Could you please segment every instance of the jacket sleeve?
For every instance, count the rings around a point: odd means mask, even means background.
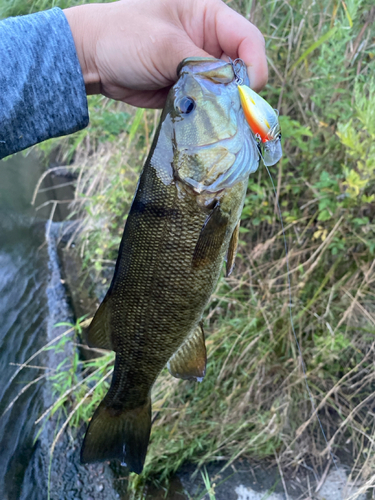
[[[69,24],[61,9],[54,8],[50,10],[20,17],[10,18],[0,21],[0,159],[47,139],[72,133],[85,127],[89,121],[85,88],[82,74]]]

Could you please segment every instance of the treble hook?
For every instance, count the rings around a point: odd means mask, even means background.
[[[233,61],[230,57],[229,61],[232,66],[235,77],[236,82],[238,85],[242,85],[244,80],[243,79],[240,75],[242,71],[246,66],[244,62],[241,58],[237,58]]]

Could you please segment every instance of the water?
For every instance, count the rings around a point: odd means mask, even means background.
[[[37,212],[30,204],[36,183],[44,169],[34,157],[17,155],[6,161],[0,161],[0,372],[1,376],[0,393],[0,415],[28,382],[44,374],[43,370],[33,369],[24,369],[13,381],[12,378],[17,368],[16,364],[21,364],[45,343],[50,330],[50,307],[47,291],[51,277],[51,259],[46,242],[46,224],[50,211],[50,205]],[[23,487],[24,475],[35,450],[34,438],[36,429],[34,423],[44,406],[43,380],[29,387],[13,406],[0,420],[0,498],[7,500],[20,499],[29,489]],[[56,194],[52,191],[38,196],[38,204],[46,202],[50,196]],[[38,357],[37,363],[43,362],[43,358]]]

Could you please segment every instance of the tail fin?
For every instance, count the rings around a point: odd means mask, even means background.
[[[127,465],[130,472],[134,472],[138,474],[142,472],[147,451],[151,427],[151,400],[149,397],[148,400],[143,406],[130,410],[119,410],[107,405],[105,400],[100,404],[91,420],[84,439],[81,452],[81,461],[85,463],[98,462],[113,459],[119,459],[123,465]]]

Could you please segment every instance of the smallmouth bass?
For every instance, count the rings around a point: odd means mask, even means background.
[[[117,458],[133,472],[142,473],[151,429],[151,388],[166,363],[171,374],[177,378],[202,380],[206,370],[206,352],[202,320],[203,312],[216,285],[225,257],[227,276],[232,271],[236,253],[240,220],[249,174],[258,168],[259,158],[257,143],[246,122],[240,101],[236,75],[231,63],[211,58],[188,58],[178,66],[178,80],[169,93],[156,135],[142,173],[125,227],[112,283],[90,326],[87,339],[90,346],[116,351],[116,358],[113,377],[109,391],[95,412],[89,424],[82,448],[81,460],[87,463]],[[249,83],[243,68],[242,80]]]

